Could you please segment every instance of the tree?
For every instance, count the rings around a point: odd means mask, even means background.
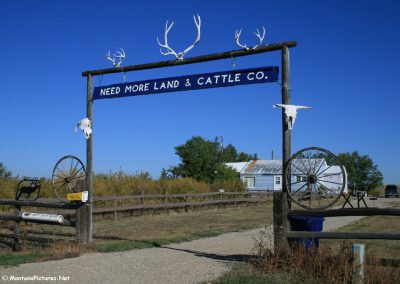
[[[229,144],[223,150],[221,154],[222,161],[227,162],[235,162],[238,156],[238,155],[237,151],[233,145]]]
[[[375,165],[372,159],[367,155],[361,155],[356,151],[350,153],[342,153],[338,155],[338,158],[345,167],[347,172],[348,180],[348,185],[349,189],[355,188],[359,190],[368,191],[377,187],[383,184],[383,175],[378,169],[377,165]]]
[[[159,180],[162,180],[173,179],[173,176],[172,176],[170,171],[164,168],[162,168],[160,175]]]
[[[199,136],[195,136],[185,142],[185,144],[175,147],[176,153],[181,158],[181,162],[178,166],[170,168],[170,171],[174,177],[188,177],[193,178],[199,181],[204,181],[210,183],[219,180],[238,178],[238,174],[232,169],[225,166],[224,163],[229,162],[248,161],[257,157],[243,153],[238,154],[234,146],[230,144],[224,147],[218,142],[218,139],[211,141],[205,139]]]
[[[247,162],[251,160],[256,160],[258,159],[257,154],[253,154],[253,155],[242,152],[238,153],[236,149],[233,145],[229,144],[224,148],[222,150],[221,158],[222,162],[227,162],[225,163],[232,162]]]
[[[6,178],[11,177],[12,173],[9,171],[7,169],[3,164],[3,163],[0,162],[0,178]]]
[[[252,160],[258,160],[258,157],[256,153],[252,155],[251,154],[247,154],[243,152],[240,152],[238,155],[237,160],[235,161],[240,162],[244,162]]]

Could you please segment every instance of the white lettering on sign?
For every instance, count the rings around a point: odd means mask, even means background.
[[[137,84],[125,86],[125,93],[134,93],[140,91],[138,92],[148,91],[149,89],[149,83],[140,84]]]
[[[117,97],[144,95],[169,92],[196,90],[200,89],[224,87],[238,85],[253,84],[271,82],[276,82],[278,79],[278,67],[260,67],[258,68],[235,70],[230,70],[223,72],[208,73],[166,78],[160,79],[156,79],[119,84],[114,84],[109,86],[95,87],[93,93],[93,99],[105,99]]]
[[[240,79],[241,73],[236,73],[238,74],[225,74],[217,75],[206,77],[199,77],[197,81],[197,84],[201,86],[212,85],[220,83],[231,83],[238,82],[242,81]],[[221,81],[218,80],[221,79]]]
[[[121,90],[120,87],[108,87],[110,88],[101,89],[100,92],[100,96],[106,96],[113,95],[117,95],[120,91]]]
[[[252,72],[248,73],[247,78],[249,81],[256,80],[254,79],[259,80],[263,80],[263,79],[267,80],[268,78],[268,77],[263,71],[260,71],[256,72]]]
[[[237,73],[236,75],[235,73],[235,82],[240,82],[240,77],[241,73]]]
[[[155,90],[173,89],[179,87],[179,80],[173,80],[171,81],[165,81],[161,82],[158,86],[157,82],[154,82],[154,90]]]

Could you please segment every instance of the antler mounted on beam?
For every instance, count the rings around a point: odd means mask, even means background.
[[[241,28],[238,32],[238,30],[235,31],[235,41],[238,46],[247,50],[253,49],[254,50],[259,47],[262,43],[265,37],[266,31],[264,27],[262,26],[263,31],[262,35],[258,29],[256,30],[258,31],[253,33],[258,37],[259,41],[260,42],[256,45],[250,48],[245,44],[246,45],[242,45],[239,41],[242,30]]]
[[[123,49],[121,48],[115,52],[117,53],[112,55],[114,56],[111,57],[110,52],[109,50],[107,54],[106,55],[106,59],[111,61],[113,64],[115,68],[116,68],[120,67],[121,63],[125,60],[126,56],[126,55]]]
[[[193,44],[188,47],[184,51],[177,53],[168,45],[168,34],[174,23],[173,21],[169,26],[168,23],[168,19],[165,26],[164,43],[165,44],[161,44],[158,38],[157,36],[157,41],[160,47],[161,47],[160,50],[161,54],[166,55],[174,55],[177,60],[183,60],[186,53],[190,51],[192,49],[199,43],[200,39],[201,31],[200,33],[201,23],[201,19],[199,15],[198,14],[196,19],[196,15],[193,15],[194,21],[197,28],[197,37]],[[164,53],[162,49],[163,47],[166,51]]]

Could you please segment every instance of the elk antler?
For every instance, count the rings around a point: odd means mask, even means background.
[[[266,32],[265,28],[262,25],[263,31],[262,35],[258,29],[256,30],[258,31],[253,33],[258,37],[259,41],[260,42],[256,45],[250,48],[245,44],[246,45],[242,45],[239,41],[242,30],[241,28],[238,32],[238,30],[235,31],[235,41],[238,46],[247,50],[251,49],[255,50],[257,48],[261,45],[263,40],[264,40]]]
[[[125,60],[126,56],[126,55],[123,49],[121,47],[119,52],[119,50],[117,50],[115,55],[114,53],[112,58],[110,55],[110,50],[106,55],[106,59],[111,61],[113,64],[115,68],[116,68],[120,67],[121,63]],[[118,61],[118,62],[115,61],[119,60]]]
[[[157,41],[160,47],[161,47],[160,50],[161,54],[166,55],[170,55],[170,54],[174,55],[176,59],[181,60],[183,60],[185,54],[195,47],[199,42],[201,33],[200,31],[201,25],[201,19],[199,15],[198,14],[196,19],[196,15],[193,15],[194,21],[197,28],[197,37],[193,44],[188,47],[184,51],[177,53],[168,45],[168,34],[174,23],[173,21],[169,26],[168,23],[168,19],[165,26],[164,43],[165,44],[161,44],[157,36]],[[167,49],[165,50],[167,51],[163,52],[162,48]]]

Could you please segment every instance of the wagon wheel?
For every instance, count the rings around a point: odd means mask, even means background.
[[[68,155],[61,158],[56,164],[53,170],[52,177],[52,184],[53,190],[56,196],[60,199],[66,199],[68,193],[77,192],[77,185],[78,181],[85,180],[85,167],[80,159],[72,155]]]
[[[335,155],[329,151],[325,149],[314,147],[310,147],[301,150],[292,156],[285,166],[285,174],[288,196],[293,202],[302,207],[308,209],[325,209],[336,203],[341,196],[346,184],[346,173],[343,166]]]

